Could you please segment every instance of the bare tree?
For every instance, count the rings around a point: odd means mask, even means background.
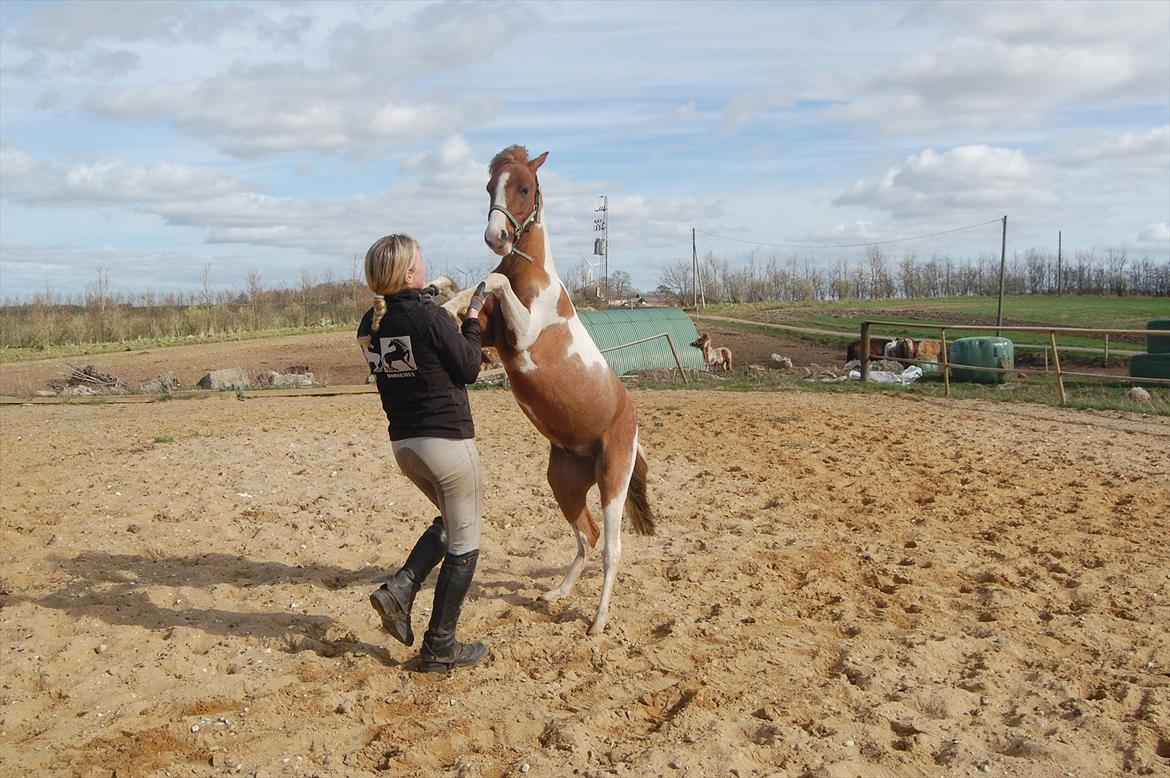
[[[250,308],[251,320],[251,327],[254,331],[258,329],[257,310],[260,296],[263,290],[261,283],[261,274],[254,268],[249,270],[246,277],[247,296]]]
[[[611,297],[623,299],[632,295],[634,291],[630,275],[627,271],[621,270],[616,270],[609,274],[609,282]]]
[[[350,284],[351,290],[353,311],[355,316],[361,316],[363,308],[359,298],[362,291],[366,288],[364,278],[364,257],[356,253],[352,256]]]
[[[659,276],[660,283],[670,289],[672,293],[676,295],[685,302],[688,298],[688,294],[692,289],[692,274],[691,261],[680,259],[664,267]]]
[[[898,262],[899,286],[903,297],[914,297],[919,296],[919,274],[917,257],[911,252],[906,252]]]
[[[94,301],[97,312],[98,325],[97,330],[97,342],[104,342],[106,338],[106,311],[109,298],[109,283],[108,272],[103,265],[99,264],[96,267],[96,276],[93,288],[94,292]]]
[[[214,289],[212,283],[212,264],[210,260],[205,260],[202,265],[200,277],[202,300],[206,313],[206,325],[205,334],[211,334],[213,331],[213,315]]]
[[[302,317],[301,318],[301,326],[304,327],[308,325],[308,312],[307,307],[308,299],[308,293],[312,286],[312,277],[307,269],[302,269],[300,276],[300,293]]]

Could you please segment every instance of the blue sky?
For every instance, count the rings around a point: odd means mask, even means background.
[[[487,213],[486,164],[497,150],[515,142],[551,156],[540,172],[554,254],[566,279],[593,253],[593,209],[605,193],[611,208],[610,271],[626,270],[640,289],[656,287],[663,267],[689,259],[691,227],[700,228],[699,249],[732,261],[797,256],[827,265],[862,252],[828,245],[902,239],[1009,216],[1008,252],[1054,247],[1061,229],[1066,251],[1122,249],[1130,255],[1170,260],[1170,2],[1037,3],[799,2],[396,3],[0,2],[0,297],[21,299],[47,288],[66,295],[86,290],[102,265],[115,291],[197,290],[205,266],[218,289],[241,288],[252,270],[269,286],[352,273],[353,263],[379,235],[405,231],[421,240],[430,269],[490,267],[493,258],[481,240]],[[890,256],[999,253],[999,227],[992,226],[886,246]]]

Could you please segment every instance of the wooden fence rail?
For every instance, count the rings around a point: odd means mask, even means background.
[[[670,349],[680,375],[684,384],[689,383],[684,371],[676,348],[670,333],[660,333],[655,335],[644,338],[628,343],[605,348],[599,350],[603,354],[612,351],[636,345],[660,338],[665,338]]]
[[[1149,337],[1151,330],[1135,329],[1056,327],[956,325],[934,323],[869,320],[861,323],[860,373],[862,382],[868,381],[870,356],[869,352],[870,328],[874,325],[888,327],[926,329],[937,329],[940,334],[941,353],[940,357],[946,397],[950,396],[950,372],[951,368],[998,373],[1017,373],[1025,375],[1047,375],[1055,373],[1061,406],[1067,406],[1067,396],[1064,384],[1064,376],[1073,376],[1120,382],[1138,381],[1162,385],[1170,385],[1170,379],[1148,378],[1138,378],[1127,375],[1101,374],[1068,371],[1061,368],[1056,340],[1057,334],[1089,334],[1104,335],[1106,344],[1106,360],[1108,356],[1108,338],[1112,335],[1137,335]],[[1039,332],[1048,334],[1055,370],[1040,370],[1014,367],[1009,369],[951,363],[949,359],[946,332],[953,331]],[[898,361],[919,364],[927,364],[927,360],[909,359],[899,359]]]

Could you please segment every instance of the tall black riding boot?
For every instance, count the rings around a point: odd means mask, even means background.
[[[411,625],[411,609],[416,595],[425,579],[442,558],[446,551],[447,537],[441,517],[436,517],[433,523],[419,538],[402,568],[381,587],[370,595],[370,602],[381,618],[383,628],[397,640],[408,646],[414,643],[414,635]]]
[[[474,665],[484,659],[489,652],[486,646],[480,642],[461,644],[455,638],[455,631],[461,608],[473,577],[479,554],[479,549],[460,555],[446,554],[436,586],[433,610],[428,630],[425,634],[420,652],[420,670],[426,672],[449,672],[453,667]]]

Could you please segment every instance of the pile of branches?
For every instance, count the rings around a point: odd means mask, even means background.
[[[62,391],[72,387],[87,387],[94,391],[118,392],[126,390],[120,379],[110,374],[102,372],[92,365],[80,367],[67,363],[67,371],[58,371],[62,378],[50,382],[50,386],[57,391]]]

